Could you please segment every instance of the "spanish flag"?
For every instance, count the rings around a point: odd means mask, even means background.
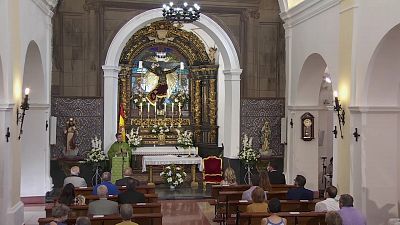
[[[119,115],[119,125],[118,132],[122,134],[122,141],[125,142],[126,136],[125,127],[125,123],[124,119],[125,117],[125,113],[124,108],[122,103],[120,104]]]

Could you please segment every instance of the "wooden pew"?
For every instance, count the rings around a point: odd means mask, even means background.
[[[295,188],[295,185],[281,184],[272,184],[271,187],[272,187],[272,191],[287,191],[292,188]]]
[[[145,214],[135,214],[133,215],[131,220],[141,225],[162,225],[162,214],[160,213],[149,213]],[[99,217],[101,218],[90,217],[91,223],[93,225],[114,225],[118,223],[122,222],[122,218],[118,215],[107,215],[109,216]],[[52,218],[39,218],[38,221],[39,225],[44,225],[52,221]],[[75,224],[76,218],[68,218],[66,222],[67,224],[68,225],[73,225]]]
[[[145,185],[141,186],[137,186],[135,190],[144,194],[154,194],[155,192],[155,186],[153,185]],[[93,187],[76,187],[75,190],[75,194],[76,196],[80,194],[84,196],[87,196],[92,195],[93,189]],[[126,191],[126,186],[118,186],[119,191],[122,192]]]
[[[304,200],[280,200],[281,206],[281,211],[284,212],[307,212],[314,211],[315,209],[315,204],[321,200],[317,199],[315,200],[310,200],[312,201]],[[229,214],[229,215],[233,214],[242,213],[246,212],[247,205],[249,205],[253,202],[250,201],[242,200],[232,200],[228,202]]]
[[[287,219],[287,225],[326,225],[325,220],[325,212],[281,212],[277,214],[282,217]],[[271,215],[268,213],[239,213],[236,221],[236,225],[260,225],[261,223],[262,218],[265,218]]]
[[[143,194],[145,195],[146,203],[158,202],[158,194]],[[91,201],[97,200],[100,198],[96,195],[88,195],[90,196],[85,196],[86,200],[86,204],[87,204]],[[110,195],[106,198],[109,200],[115,201],[119,200],[116,198],[119,196],[115,195]]]
[[[132,204],[133,212],[135,214],[159,213],[161,213],[161,203],[135,203],[137,204]],[[88,205],[74,205],[69,207],[71,210],[69,214],[69,217],[73,218],[81,216],[86,216],[88,213]],[[46,205],[45,209],[46,213],[46,217],[51,217],[52,215],[52,208],[55,206],[52,204],[48,205]]]

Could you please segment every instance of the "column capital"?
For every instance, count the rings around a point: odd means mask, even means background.
[[[121,69],[119,66],[115,66],[103,65],[102,68],[104,73],[104,77],[105,79],[108,78],[112,78],[116,79],[118,78],[118,74]]]
[[[241,80],[240,76],[242,73],[242,69],[234,69],[230,70],[223,70],[223,72],[225,77],[225,81],[239,81]]]

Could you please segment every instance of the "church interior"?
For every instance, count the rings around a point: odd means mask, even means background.
[[[48,224],[57,220],[54,213],[67,186],[67,179],[81,177],[82,187],[71,181],[74,198],[63,224],[78,224],[78,217],[88,215],[92,224],[117,224],[124,220],[123,210],[130,207],[133,224],[193,224],[204,225],[223,224],[266,224],[262,218],[284,217],[287,224],[328,224],[328,211],[319,212],[316,205],[325,199],[330,185],[337,188],[336,199],[344,224],[400,224],[400,75],[400,0],[200,0],[196,1],[126,0],[0,0],[0,209],[0,224],[15,225]],[[248,212],[251,201],[243,200],[244,192],[250,188],[252,201],[265,173],[269,179],[263,203],[272,203],[277,197],[281,212],[274,212],[272,207],[261,214]],[[347,223],[341,212],[346,194],[350,194],[355,206],[367,223]],[[132,187],[143,196],[144,202],[123,204],[104,182],[114,185],[121,193]],[[105,199],[118,205],[118,213],[98,215],[91,213],[93,203]],[[289,191],[303,186],[313,192],[310,200],[290,199]],[[273,171],[283,174],[283,183],[274,183]],[[307,178],[303,185],[299,176]]]

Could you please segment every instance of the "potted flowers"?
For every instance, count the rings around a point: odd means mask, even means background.
[[[171,189],[175,189],[178,186],[183,183],[187,175],[184,171],[182,167],[171,164],[173,165],[166,166],[164,169],[160,174],[166,184],[167,183],[170,187]]]
[[[154,125],[151,131],[156,134],[158,135],[158,144],[161,145],[165,145],[166,141],[165,133],[171,132],[167,125]]]
[[[245,175],[245,181],[247,184],[251,184],[251,174],[252,176],[251,170],[252,166],[257,162],[258,158],[260,158],[260,153],[252,148],[252,138],[248,138],[247,135],[244,135],[243,142],[243,147],[241,151],[239,153],[239,158],[245,166],[247,170],[246,174]]]
[[[187,148],[189,148],[193,146],[193,142],[192,138],[193,134],[191,131],[187,130],[186,129],[183,133],[178,130],[177,129],[178,135],[177,141],[178,145],[186,149]]]
[[[133,129],[133,127],[128,135],[127,133],[126,135],[128,139],[128,143],[130,147],[134,150],[139,146],[141,145],[142,138],[143,137],[139,135],[139,128],[138,126],[135,132]]]

